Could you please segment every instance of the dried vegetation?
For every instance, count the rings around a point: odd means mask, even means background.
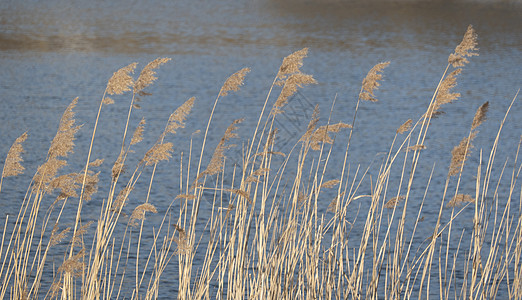
[[[487,159],[483,151],[472,153],[473,141],[486,118],[489,102],[478,108],[467,134],[452,152],[447,178],[434,197],[427,191],[432,178],[426,183],[416,180],[422,153],[430,152],[429,129],[434,117],[443,117],[441,107],[458,99],[460,94],[452,91],[469,58],[477,54],[477,35],[470,25],[462,41],[448,59],[448,65],[423,114],[416,121],[408,120],[398,128],[376,176],[367,176],[369,170],[350,172],[349,154],[352,131],[357,130],[356,117],[359,105],[375,105],[377,88],[381,85],[387,62],[376,64],[363,80],[351,123],[321,121],[318,107],[291,151],[283,153],[278,147],[276,122],[297,90],[317,81],[301,71],[308,49],[303,49],[284,58],[260,110],[258,122],[249,139],[242,141],[242,165],[227,164],[227,153],[239,139],[237,131],[243,119],[232,121],[212,152],[205,148],[215,109],[222,98],[242,87],[250,68],[244,68],[230,76],[217,94],[201,143],[199,161],[192,148],[192,136],[189,149],[179,149],[173,138],[184,125],[197,101],[192,97],[171,114],[163,131],[138,161],[128,159],[138,144],[143,143],[146,121],[130,124],[140,98],[149,95],[144,90],[155,81],[158,68],[170,60],[162,57],[147,64],[135,80],[136,62],[113,73],[101,98],[84,168],[75,172],[63,174],[80,125],[76,125],[74,109],[78,99],[74,99],[63,115],[45,161],[36,171],[24,197],[15,220],[6,219],[0,252],[0,298],[23,299],[51,298],[74,299],[154,299],[160,297],[184,299],[372,299],[424,298],[434,294],[443,299],[455,298],[470,299],[504,297],[522,298],[522,216],[516,194],[521,188],[517,181],[521,166],[516,152],[508,194],[499,188],[502,174],[509,172],[506,166],[498,172],[493,164],[504,120]],[[104,106],[115,102],[111,96],[129,95],[128,115],[121,141],[117,137],[117,154],[109,165],[91,157],[99,120]],[[168,207],[151,197],[157,166],[168,160],[179,181],[179,193],[160,195],[173,201]],[[0,186],[25,171],[22,155],[28,134],[23,132],[7,153]],[[480,156],[477,165],[467,167],[476,171],[475,178],[466,178],[466,161],[473,155]],[[332,161],[332,153],[339,150],[337,139],[346,143],[343,161]],[[437,214],[424,215],[424,201],[430,201],[440,208]],[[96,198],[96,214],[85,214],[85,202]],[[465,178],[474,182],[475,189],[459,184]],[[370,180],[371,188],[363,193],[361,183]],[[463,222],[468,222],[462,233],[454,228]],[[100,172],[107,172],[108,182],[100,180]],[[126,134],[134,125],[135,129],[130,139]],[[160,277],[176,286],[166,287]],[[133,197],[139,189],[145,189],[140,197]],[[180,152],[179,160],[172,157],[175,150]],[[49,201],[56,189],[58,199]],[[425,190],[423,197],[413,191]],[[460,218],[467,212],[471,219]],[[396,185],[391,178],[400,179]]]

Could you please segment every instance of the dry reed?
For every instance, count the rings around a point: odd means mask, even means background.
[[[82,126],[76,125],[73,111],[78,99],[73,100],[63,115],[45,161],[36,171],[14,224],[6,218],[0,251],[0,298],[25,299],[47,298],[80,299],[155,299],[161,297],[184,299],[377,299],[424,298],[435,294],[442,299],[520,298],[522,294],[522,217],[511,206],[521,208],[518,178],[522,169],[517,150],[507,188],[503,175],[508,173],[507,164],[497,171],[494,161],[505,118],[501,124],[488,159],[483,161],[486,150],[480,150],[474,179],[461,172],[473,148],[472,142],[486,118],[489,101],[477,109],[468,134],[453,150],[445,186],[431,187],[434,170],[425,183],[416,172],[423,162],[420,153],[430,152],[428,133],[431,118],[442,114],[441,107],[456,100],[461,95],[455,91],[458,76],[470,57],[477,55],[477,35],[470,25],[462,41],[448,58],[448,65],[424,113],[416,121],[408,120],[397,129],[388,151],[377,168],[351,170],[348,152],[360,101],[377,101],[375,93],[390,62],[379,63],[370,70],[362,82],[352,123],[326,121],[326,125],[320,125],[320,113],[317,105],[308,125],[288,153],[280,152],[275,121],[297,89],[317,82],[301,70],[309,49],[299,50],[284,58],[261,110],[257,126],[245,148],[241,167],[229,165],[226,156],[231,140],[238,138],[239,118],[229,125],[212,154],[204,151],[218,99],[242,87],[248,68],[241,69],[226,80],[217,95],[201,145],[199,161],[193,159],[192,136],[187,152],[180,148],[179,171],[179,190],[162,196],[174,199],[163,215],[145,221],[145,216],[165,209],[152,195],[157,165],[166,160],[179,161],[172,158],[174,148],[184,144],[165,140],[183,128],[196,100],[191,97],[170,115],[164,130],[138,161],[131,161],[128,155],[139,141],[143,143],[145,118],[138,123],[130,141],[126,137],[137,96],[148,95],[144,90],[156,80],[156,69],[170,59],[161,57],[146,65],[136,80],[132,77],[137,64],[132,63],[113,74],[101,99],[85,167],[76,172],[61,174],[68,164],[65,158],[74,151],[76,133]],[[131,91],[127,120],[116,162],[103,171],[103,160],[90,160],[102,106],[115,102],[105,95],[121,95]],[[22,144],[28,136],[25,132],[13,144],[4,163],[2,178],[22,174]],[[338,139],[346,141],[342,129],[350,129],[343,161],[333,161]],[[82,204],[92,199],[90,208],[100,209],[95,216],[83,213]],[[165,295],[164,279],[167,272],[178,276],[166,278],[176,294]],[[439,206],[439,215],[423,208],[427,200]],[[474,187],[460,186],[461,178],[475,182]],[[456,184],[455,194],[446,202],[449,188]],[[58,191],[56,201],[46,201],[52,191]],[[277,98],[270,93],[279,86],[283,86]],[[97,195],[99,184],[107,195]],[[211,160],[201,172],[202,160]],[[128,170],[123,183],[121,173]]]
[[[250,70],[249,68],[243,68],[232,75],[225,81],[220,92],[220,96],[224,96],[228,95],[228,92],[233,91],[238,91],[243,84],[246,74],[251,71]]]
[[[375,102],[378,101],[375,97],[374,92],[380,86],[380,82],[383,77],[382,73],[383,69],[389,66],[390,62],[384,62],[376,65],[369,71],[367,75],[364,79],[362,83],[362,89],[358,97],[362,100]]]
[[[172,59],[168,58],[158,58],[148,63],[142,70],[138,78],[134,83],[133,89],[135,93],[139,93],[143,91],[147,87],[153,83],[157,78],[155,75],[156,73],[155,69],[159,68],[161,65],[166,63]],[[128,80],[123,82],[125,84],[131,84],[133,81]],[[123,92],[126,89],[122,89]]]
[[[138,63],[133,63],[129,65],[120,69],[116,72],[113,75],[109,80],[107,86],[107,94],[112,95],[120,95],[126,92],[131,90],[131,88],[134,84],[134,80],[131,74],[133,74],[136,67]],[[104,104],[110,104],[109,102]]]
[[[5,177],[16,176],[23,173],[25,169],[20,163],[24,161],[21,155],[24,151],[22,144],[27,138],[27,131],[15,140],[15,141],[8,152],[6,157],[5,162],[2,173],[2,178]]]
[[[398,128],[396,132],[397,134],[401,134],[405,132],[410,130],[411,129],[412,121],[413,120],[409,119]]]

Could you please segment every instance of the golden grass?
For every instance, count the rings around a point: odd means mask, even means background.
[[[159,58],[146,65],[135,80],[133,76],[137,64],[133,63],[116,71],[109,80],[100,101],[84,169],[64,174],[68,155],[74,151],[76,135],[81,126],[75,124],[74,109],[78,99],[74,99],[63,115],[45,161],[37,170],[30,183],[15,220],[6,219],[0,249],[0,298],[23,299],[49,298],[76,299],[154,299],[158,298],[199,299],[390,299],[438,297],[443,299],[522,298],[522,224],[519,176],[522,168],[516,149],[512,170],[505,165],[499,169],[494,162],[509,108],[500,126],[487,159],[487,150],[472,152],[472,142],[486,118],[489,101],[478,108],[467,134],[453,150],[446,180],[442,186],[431,186],[433,172],[425,183],[418,179],[418,167],[433,164],[421,159],[421,154],[430,151],[428,136],[432,118],[441,115],[441,107],[461,96],[452,90],[469,57],[477,55],[477,36],[471,25],[453,53],[424,113],[414,122],[411,118],[398,128],[375,176],[369,176],[369,169],[353,168],[348,161],[359,105],[371,105],[389,62],[376,64],[363,80],[351,123],[322,121],[317,105],[308,125],[292,149],[285,153],[279,151],[275,122],[298,89],[317,81],[301,71],[308,49],[299,50],[285,57],[269,89],[251,137],[242,142],[242,165],[232,165],[226,160],[241,119],[232,121],[212,153],[204,149],[219,99],[239,90],[248,79],[249,68],[243,68],[229,77],[218,92],[202,138],[199,159],[194,154],[192,139],[183,138],[189,149],[179,149],[173,136],[184,126],[196,101],[191,97],[170,115],[164,129],[138,160],[129,160],[129,155],[144,138],[145,119],[134,125],[130,121],[139,98],[150,95],[144,90],[156,80],[156,70],[171,59]],[[90,159],[103,107],[116,101],[107,96],[122,95],[129,91],[130,102],[118,156],[108,165],[101,159]],[[152,196],[157,165],[173,158],[174,147],[179,151],[179,194],[162,196],[174,199],[165,212]],[[0,183],[0,191],[5,178],[23,173],[24,133],[16,140],[7,154]],[[99,204],[96,219],[82,212],[84,203],[94,198]],[[438,214],[424,212],[426,200],[439,206]],[[332,153],[344,148],[344,161],[333,161]],[[462,179],[475,182],[475,188],[461,191]],[[477,166],[465,166],[470,155],[478,156]],[[175,286],[176,294],[169,294],[163,280]],[[349,138],[341,149],[336,139],[341,135]],[[204,216],[199,212],[204,201],[210,201]],[[469,178],[464,168],[474,169],[475,177]],[[360,187],[369,180],[372,186],[366,192]],[[127,138],[129,127],[136,127],[131,138]],[[144,187],[140,197],[133,196]],[[66,214],[72,222],[64,222]]]
[[[383,77],[382,73],[384,68],[389,66],[390,62],[383,62],[385,63],[380,63],[376,65],[369,71],[367,75],[364,79],[362,83],[362,89],[358,97],[362,100],[375,102],[378,101],[375,97],[374,92],[380,85],[380,81]]]

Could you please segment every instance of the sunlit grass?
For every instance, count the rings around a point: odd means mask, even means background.
[[[170,59],[159,58],[146,65],[135,79],[134,74],[137,64],[133,63],[115,72],[109,80],[99,104],[83,169],[63,175],[69,154],[74,151],[76,134],[82,127],[75,124],[75,98],[63,114],[58,131],[43,162],[30,183],[15,220],[6,219],[0,252],[0,298],[23,299],[41,298],[84,299],[142,298],[217,299],[316,299],[423,298],[434,295],[443,299],[466,298],[522,297],[522,203],[517,178],[522,167],[516,151],[514,167],[495,170],[493,166],[505,120],[500,124],[490,152],[472,151],[474,139],[487,114],[489,102],[479,106],[461,142],[455,145],[440,199],[431,199],[440,207],[429,237],[419,235],[425,201],[432,177],[426,182],[415,181],[419,166],[430,166],[432,162],[421,160],[431,123],[443,117],[441,109],[461,96],[454,91],[459,75],[472,56],[478,55],[475,31],[470,25],[461,42],[449,56],[447,66],[423,115],[405,121],[397,130],[376,176],[367,179],[367,171],[358,167],[350,172],[349,157],[353,130],[357,127],[357,112],[360,106],[378,101],[376,92],[390,62],[377,63],[363,79],[353,116],[345,122],[321,121],[318,106],[290,151],[281,152],[278,146],[276,120],[282,114],[289,99],[302,87],[316,83],[315,79],[301,70],[307,53],[306,48],[285,57],[268,90],[250,138],[239,143],[237,132],[243,119],[232,120],[214,149],[207,149],[206,144],[216,108],[222,98],[240,89],[250,69],[243,68],[226,79],[216,97],[207,123],[202,125],[202,149],[193,149],[192,137],[177,136],[198,101],[191,97],[170,115],[163,131],[157,134],[156,142],[135,162],[128,157],[143,139],[146,120],[130,124],[139,98],[147,96],[146,88],[156,80],[156,70]],[[104,162],[93,153],[99,121],[106,106],[113,104],[115,95],[129,95],[128,112],[116,162]],[[172,169],[180,184],[180,194],[164,196],[175,199],[161,218],[146,220],[158,211],[151,195],[158,165],[171,158],[176,139],[183,139],[189,148],[183,150],[179,165]],[[8,177],[23,173],[24,132],[12,145],[4,164],[0,185],[10,184]],[[459,189],[465,167],[476,170],[474,194],[464,194]],[[457,232],[453,226],[465,209],[473,212],[472,232]],[[93,198],[101,200],[97,220],[82,218],[85,203]],[[227,152],[242,143],[242,160],[240,165],[227,164]],[[145,186],[144,196],[136,207],[128,207],[129,197]],[[212,205],[208,214],[200,214],[201,202],[210,197]],[[465,164],[472,153],[481,157],[476,166]],[[165,293],[165,283],[177,284],[175,295]],[[361,192],[362,180],[371,180],[371,192]],[[412,189],[424,189],[424,198],[412,197]],[[508,180],[509,193],[499,191],[500,182]],[[334,152],[344,152],[343,160],[333,161]],[[168,270],[177,270],[177,278],[165,278]],[[335,143],[338,135],[347,136],[346,144]],[[101,181],[100,171],[111,175],[109,180]],[[397,185],[389,184],[391,178],[400,179]],[[72,223],[62,222],[65,215],[72,219]],[[62,261],[48,260],[51,253]],[[324,205],[324,197],[330,197],[329,205]],[[419,209],[412,212],[412,202]]]

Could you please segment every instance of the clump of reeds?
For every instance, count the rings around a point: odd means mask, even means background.
[[[351,123],[323,120],[317,105],[308,125],[295,140],[295,147],[283,154],[279,149],[277,123],[296,90],[317,82],[302,70],[309,49],[299,50],[285,57],[270,86],[251,137],[243,145],[242,165],[232,165],[226,160],[232,140],[241,138],[237,132],[242,119],[235,120],[228,126],[213,152],[205,148],[211,126],[219,100],[245,85],[250,68],[244,68],[232,74],[217,93],[202,139],[199,158],[194,159],[192,136],[188,149],[180,149],[180,143],[171,140],[185,124],[195,104],[195,97],[185,101],[168,117],[165,128],[135,161],[129,156],[144,139],[146,121],[143,117],[136,125],[131,122],[139,101],[152,94],[146,91],[157,78],[156,70],[171,59],[159,58],[147,64],[135,79],[136,62],[123,67],[112,75],[101,98],[83,169],[67,173],[67,157],[74,151],[76,134],[83,126],[76,125],[74,110],[78,99],[73,100],[63,115],[45,161],[36,170],[15,220],[6,218],[0,248],[0,298],[22,299],[53,298],[111,299],[116,298],[145,299],[168,298],[189,299],[318,299],[423,298],[435,294],[440,298],[522,298],[522,217],[511,209],[514,200],[520,201],[518,177],[522,169],[517,148],[508,186],[502,185],[507,166],[498,171],[493,164],[506,117],[501,124],[486,162],[482,156],[487,150],[480,150],[473,189],[460,187],[465,163],[472,154],[473,141],[486,118],[489,101],[480,106],[474,116],[468,133],[454,150],[444,186],[431,186],[433,171],[427,183],[417,180],[422,152],[430,151],[428,135],[433,117],[443,117],[441,108],[461,96],[456,92],[457,78],[470,57],[477,55],[477,35],[470,25],[462,41],[448,59],[448,64],[423,114],[415,121],[409,119],[396,130],[388,151],[377,169],[351,169],[349,151],[359,106],[377,101],[376,92],[382,83],[383,73],[389,62],[377,63],[364,77]],[[115,157],[94,160],[93,146],[104,106],[119,103],[122,97],[129,97],[128,112],[121,138],[114,141]],[[157,166],[165,161],[178,162],[173,156],[174,150],[179,150],[179,194],[161,196],[173,199],[167,208],[152,197]],[[21,155],[28,133],[23,133],[13,144],[6,157],[0,182],[0,192],[5,179],[25,172]],[[83,213],[83,202],[96,199],[98,217],[91,219]],[[438,215],[424,210],[426,200],[439,205]],[[344,161],[332,161],[332,152],[344,149]],[[164,294],[164,281],[176,286],[174,294]],[[209,198],[210,203],[205,216],[199,211]],[[145,189],[140,197],[133,197],[139,189]],[[456,226],[463,233],[455,238]],[[345,148],[338,147],[339,141],[346,142]],[[452,197],[448,189],[454,186],[455,190]],[[426,228],[433,233],[425,237]]]

